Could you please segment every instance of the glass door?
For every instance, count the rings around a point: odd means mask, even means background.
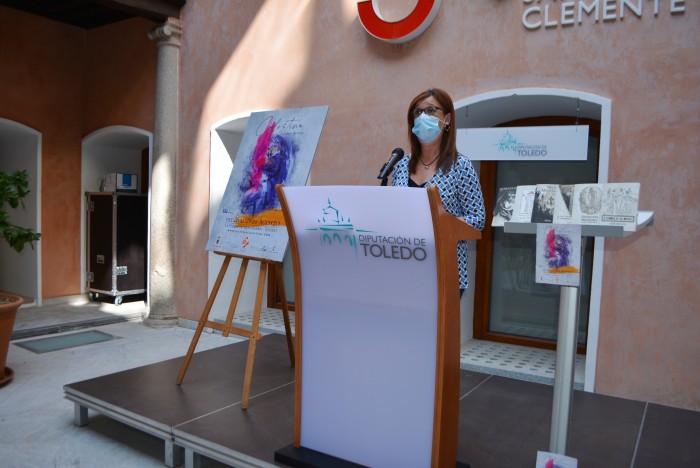
[[[474,334],[476,338],[554,349],[556,342],[558,320],[559,286],[535,283],[535,235],[505,234],[503,228],[490,228],[490,217],[493,212],[494,199],[500,187],[545,183],[562,184],[572,184],[597,181],[599,137],[599,123],[594,121],[578,122],[589,125],[589,142],[588,159],[584,161],[505,161],[481,163],[481,179],[487,210],[487,226],[478,247],[477,258],[478,272],[475,299],[475,315]],[[582,245],[583,250],[578,342],[581,349],[585,349],[590,295],[590,286],[593,256],[593,238],[584,238]],[[509,123],[503,126],[530,125],[572,125],[571,118],[546,118],[546,124],[541,118]]]

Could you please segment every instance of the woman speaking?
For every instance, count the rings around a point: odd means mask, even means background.
[[[449,214],[460,218],[476,229],[483,230],[485,219],[484,202],[479,179],[469,159],[456,151],[456,137],[451,125],[454,118],[454,106],[451,98],[444,90],[432,88],[417,95],[410,103],[407,114],[408,132],[411,151],[396,164],[393,175],[392,185],[424,188],[433,185],[437,187],[445,209]],[[459,241],[457,250],[461,295],[468,286],[467,267],[467,241]]]

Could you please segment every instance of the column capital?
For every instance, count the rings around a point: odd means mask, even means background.
[[[177,18],[169,17],[165,22],[155,27],[149,31],[148,35],[151,40],[157,40],[159,45],[174,45],[178,47],[180,46],[180,41],[182,34],[182,28],[181,23]]]

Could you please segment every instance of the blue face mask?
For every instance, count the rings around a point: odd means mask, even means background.
[[[414,126],[412,131],[422,143],[429,143],[435,140],[440,134],[442,130],[439,125],[439,119],[434,116],[430,116],[424,113],[420,114],[414,121]]]

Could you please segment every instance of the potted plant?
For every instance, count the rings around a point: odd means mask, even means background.
[[[39,240],[41,235],[28,228],[20,227],[10,223],[6,205],[14,209],[23,204],[23,200],[29,193],[27,171],[19,170],[12,173],[0,172],[0,233],[9,246],[18,252],[22,251],[27,243],[33,247],[33,242]],[[22,297],[0,291],[0,387],[10,382],[13,376],[13,371],[5,366],[8,351],[17,310],[24,302]]]

